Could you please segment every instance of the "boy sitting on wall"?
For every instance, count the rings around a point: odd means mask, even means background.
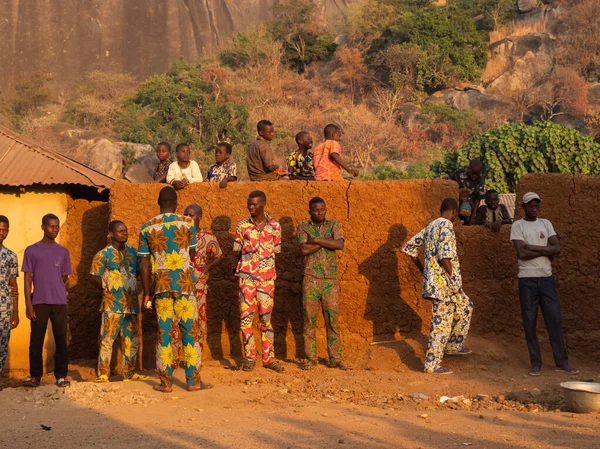
[[[492,230],[492,232],[498,232],[503,224],[512,224],[512,219],[509,214],[508,210],[504,204],[500,204],[498,192],[494,190],[488,190],[485,194],[485,205],[478,208],[475,217],[474,223],[477,225],[482,225]]]
[[[315,179],[318,181],[343,180],[341,172],[341,168],[343,168],[354,177],[358,176],[359,172],[348,164],[341,156],[342,150],[339,142],[341,139],[341,130],[337,125],[329,124],[324,129],[324,135],[325,141],[316,148],[313,155],[315,171]]]
[[[207,178],[207,182],[218,182],[221,188],[226,188],[229,182],[237,181],[237,167],[232,157],[232,146],[226,142],[220,142],[215,149],[215,159],[216,163],[210,166],[208,171]]]

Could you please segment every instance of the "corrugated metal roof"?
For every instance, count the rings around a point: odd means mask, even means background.
[[[516,196],[513,192],[513,194],[501,194],[499,195],[499,199],[500,203],[505,205],[506,206],[511,217],[512,218],[514,218],[515,212],[515,208]]]
[[[50,185],[73,184],[99,188],[101,190],[108,189],[115,180],[114,179],[72,159],[43,147],[8,129],[0,126],[0,185],[11,186],[30,186],[35,184]]]

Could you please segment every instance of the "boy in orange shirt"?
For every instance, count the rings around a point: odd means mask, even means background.
[[[332,124],[328,124],[324,129],[325,142],[321,143],[313,152],[313,156],[315,171],[315,180],[319,181],[332,180],[343,180],[341,169],[342,168],[355,177],[359,174],[358,170],[351,168],[347,162],[341,156],[342,149],[339,143],[341,136],[341,129],[336,125]]]

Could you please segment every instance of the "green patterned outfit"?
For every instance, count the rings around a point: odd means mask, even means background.
[[[123,370],[123,375],[126,379],[131,378],[134,374],[139,348],[138,319],[139,309],[136,275],[137,271],[137,257],[135,248],[125,244],[125,250],[122,252],[109,245],[95,255],[90,274],[102,278],[103,298],[100,310],[102,314],[102,320],[100,334],[100,345],[97,376],[109,376],[113,345],[116,338],[120,336]]]
[[[316,327],[319,310],[322,305],[326,331],[330,363],[340,362],[342,358],[342,348],[340,336],[338,319],[339,313],[339,284],[337,280],[338,269],[335,251],[323,248],[305,257],[305,264],[302,290],[303,296],[304,338],[305,351],[307,358],[317,361]],[[344,239],[341,230],[336,220],[326,220],[318,226],[311,220],[299,224],[297,231],[299,244],[308,243],[309,238],[337,239]]]
[[[185,373],[188,385],[192,386],[200,383],[201,348],[198,339],[200,333],[198,319],[198,309],[195,294],[195,278],[189,253],[190,249],[196,248],[196,232],[193,219],[175,214],[160,214],[144,224],[140,231],[138,257],[151,257],[158,327],[158,335],[156,355],[157,368],[161,384],[170,387],[172,383],[173,361],[176,357],[173,351],[173,339],[181,335]]]

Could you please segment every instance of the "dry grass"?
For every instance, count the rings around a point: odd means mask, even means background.
[[[492,44],[508,37],[514,37],[526,35],[532,33],[545,33],[550,32],[550,25],[546,15],[542,20],[535,18],[525,18],[517,21],[513,21],[510,25],[498,28],[498,29],[490,32],[490,44]]]

